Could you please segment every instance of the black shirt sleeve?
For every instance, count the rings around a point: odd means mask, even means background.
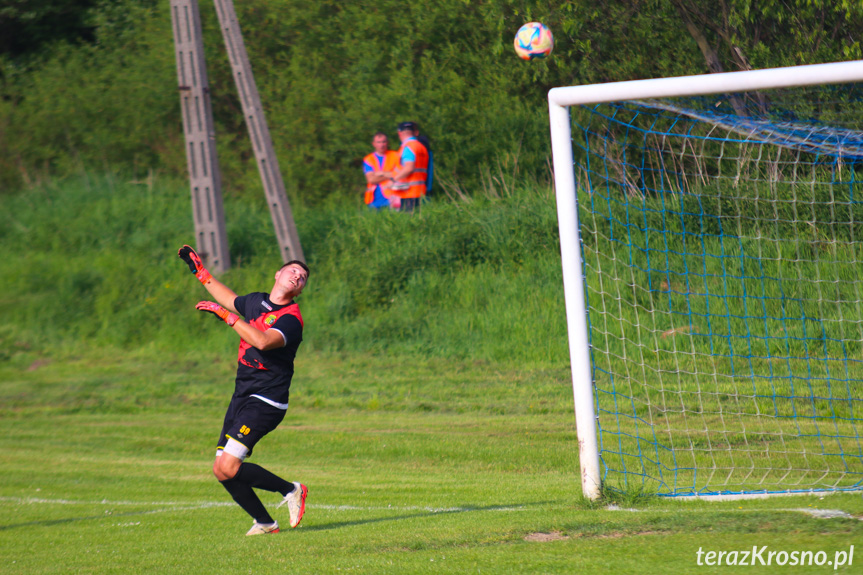
[[[245,308],[247,301],[252,294],[246,294],[248,295],[238,296],[234,299],[233,306],[244,318],[248,320],[248,316],[247,312]]]
[[[294,316],[289,314],[285,314],[273,325],[271,329],[278,329],[284,336],[286,341],[286,345],[290,345],[292,343],[298,343],[302,341],[302,333],[303,329],[299,319]]]

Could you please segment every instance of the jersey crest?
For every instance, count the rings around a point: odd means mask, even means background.
[[[281,309],[269,312],[263,312],[257,317],[249,321],[250,324],[262,332],[267,332],[283,315],[292,315],[297,318],[302,326],[303,322],[299,307],[295,302]],[[248,343],[241,339],[238,351],[238,362],[244,365],[260,370],[268,370],[258,358],[247,357],[247,352],[253,347]]]

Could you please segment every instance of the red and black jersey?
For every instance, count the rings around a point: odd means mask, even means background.
[[[238,354],[238,366],[234,396],[239,397],[258,396],[270,402],[287,405],[289,396],[289,390],[294,369],[293,361],[302,339],[303,322],[298,305],[294,302],[284,305],[273,304],[269,298],[269,294],[257,292],[235,298],[234,307],[251,325],[263,332],[272,329],[278,330],[285,338],[286,346],[262,352],[241,339]]]

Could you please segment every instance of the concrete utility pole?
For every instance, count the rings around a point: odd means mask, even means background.
[[[246,122],[271,214],[284,263],[295,259],[304,261],[304,257],[274,150],[272,141],[252,72],[232,0],[214,0],[228,55],[239,94]]]
[[[196,249],[208,268],[217,273],[222,273],[231,267],[221,190],[221,179],[215,143],[215,134],[197,0],[171,0],[171,7],[179,87],[196,238]]]

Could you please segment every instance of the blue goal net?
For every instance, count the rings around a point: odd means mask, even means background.
[[[860,85],[834,89],[827,88],[759,94],[730,94],[720,98],[626,102],[573,108],[573,144],[602,479],[608,489],[676,495],[863,489],[863,120]]]

